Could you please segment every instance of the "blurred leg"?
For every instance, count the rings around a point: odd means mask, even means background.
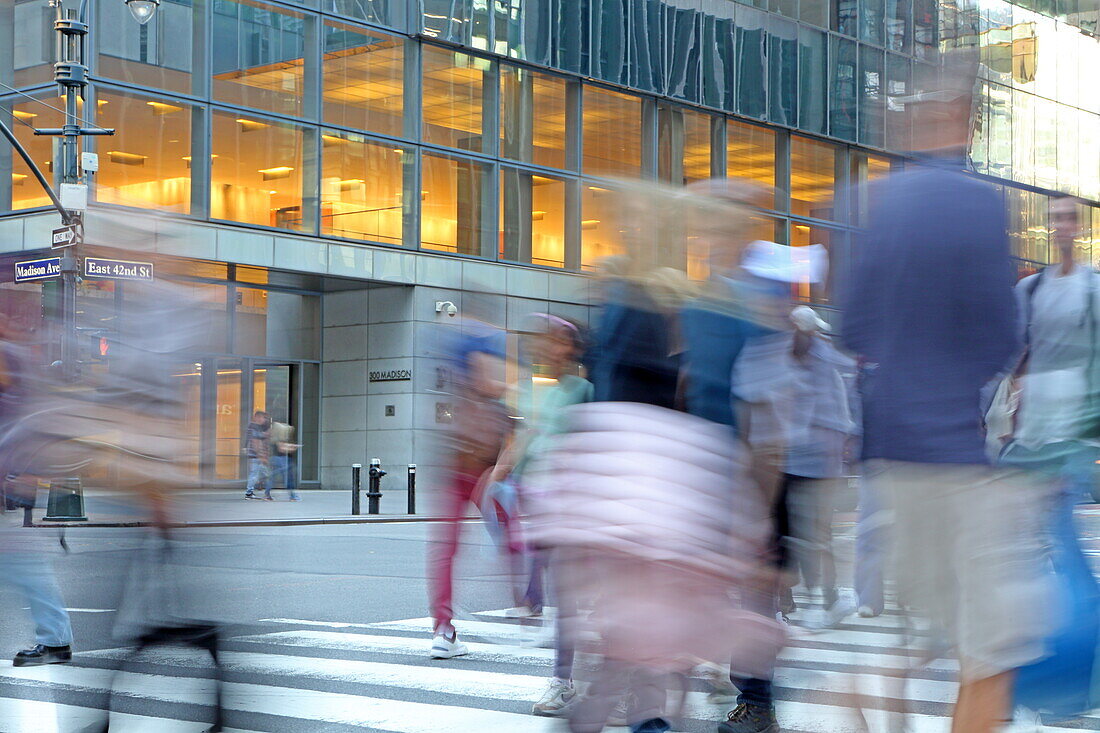
[[[855,568],[855,588],[859,605],[868,607],[876,616],[884,611],[884,587],[883,572],[887,554],[886,544],[888,537],[890,518],[886,505],[882,500],[881,494],[867,477],[862,477],[859,482],[859,512],[857,530]]]
[[[47,558],[35,553],[3,553],[0,557],[0,575],[18,590],[28,605],[35,624],[36,643],[54,647],[71,645],[73,637],[69,616],[67,612],[51,566]]]
[[[461,530],[462,516],[476,486],[477,477],[457,470],[452,473],[441,499],[443,503],[441,508],[447,521],[439,522],[433,527],[435,531],[431,547],[429,573],[431,585],[431,611],[436,632],[449,635],[452,630],[453,610],[453,567]]]
[[[1006,672],[991,677],[961,684],[952,723],[951,733],[993,733],[1000,730],[1011,714],[1011,695],[1014,672]]]

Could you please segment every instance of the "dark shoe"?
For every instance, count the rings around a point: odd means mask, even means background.
[[[265,496],[264,495],[263,500],[268,501],[274,501],[273,497],[269,496]]]
[[[726,722],[719,724],[718,733],[781,733],[773,708],[741,703],[728,714]]]
[[[246,500],[252,499],[256,499],[257,497],[251,492],[246,492],[244,496]]]
[[[788,616],[797,610],[797,606],[794,600],[791,588],[783,588],[778,595],[778,609],[784,616]]]
[[[13,667],[34,666],[69,663],[72,659],[71,646],[58,646],[54,647],[38,644],[31,648],[18,652],[13,661]]]
[[[838,590],[834,587],[832,588],[823,588],[823,606],[827,609],[835,605],[839,599]]]

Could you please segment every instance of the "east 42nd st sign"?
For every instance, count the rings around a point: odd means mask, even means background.
[[[148,281],[153,280],[153,263],[87,257],[84,261],[84,273],[85,277],[131,280],[141,280]]]

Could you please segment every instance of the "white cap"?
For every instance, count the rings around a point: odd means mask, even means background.
[[[806,333],[823,332],[827,332],[829,328],[828,324],[818,316],[816,312],[810,307],[805,305],[800,305],[791,310],[790,317],[792,322],[798,330]]]
[[[827,251],[823,245],[817,244],[806,246],[787,246],[768,241],[758,240],[747,246],[742,263],[743,268],[750,273],[766,279],[793,283],[798,282],[819,283],[823,281],[828,269],[828,258]]]

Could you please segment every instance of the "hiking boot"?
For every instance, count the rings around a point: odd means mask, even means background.
[[[727,721],[718,726],[718,733],[781,733],[773,708],[741,703],[734,708],[727,716]]]

